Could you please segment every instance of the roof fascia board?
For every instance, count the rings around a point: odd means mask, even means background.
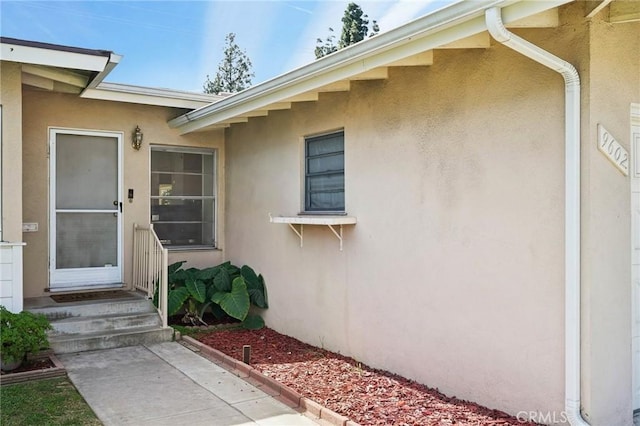
[[[97,87],[106,77],[118,64],[122,58],[122,55],[111,53],[107,62],[102,70],[98,72],[98,73],[90,82],[86,89],[92,89]],[[81,95],[82,97],[84,94],[84,90]]]
[[[99,72],[103,70],[108,61],[108,57],[64,51],[6,43],[0,43],[0,60],[37,65],[50,66],[71,69],[94,71]]]
[[[498,5],[505,10],[504,21],[508,23],[574,1],[570,0],[527,1],[519,2],[500,0],[484,1],[460,2],[387,32],[348,47],[328,56],[213,104],[185,114],[168,122],[171,127],[179,127],[182,134],[194,131],[285,99],[387,64],[395,62],[412,55],[485,31],[484,10]]]
[[[225,98],[224,96],[177,90],[133,85],[117,83],[103,82],[97,89],[118,92],[148,95],[190,100],[212,103]]]
[[[215,98],[210,95],[145,87],[112,83],[102,83],[95,88],[87,88],[82,95],[83,98],[132,103],[150,105],[194,109],[210,104],[216,100]]]

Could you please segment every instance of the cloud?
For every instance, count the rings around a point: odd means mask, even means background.
[[[310,15],[313,14],[313,11],[307,8],[304,8],[290,3],[286,3],[286,6],[293,9]]]

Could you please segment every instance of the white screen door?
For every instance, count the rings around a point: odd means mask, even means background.
[[[122,282],[121,241],[121,181],[120,172],[122,135],[118,133],[55,129],[50,129],[50,287],[52,291],[77,288],[117,286]]]

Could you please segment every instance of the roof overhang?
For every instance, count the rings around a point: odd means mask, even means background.
[[[85,71],[102,72],[105,68],[108,62],[112,61],[116,63],[120,60],[121,56],[117,55],[112,52],[101,50],[86,49],[10,38],[0,37],[0,59],[7,61],[58,68],[81,70]]]
[[[80,48],[10,38],[0,37],[0,60],[21,63],[23,85],[42,90],[74,94],[84,98],[189,109],[191,110],[205,106],[225,97],[220,96],[173,90],[103,82],[106,76],[118,65],[122,56],[109,51]]]
[[[318,93],[323,92],[349,89],[350,82],[356,80],[386,78],[386,66],[412,66],[430,65],[433,59],[431,50],[443,48],[489,48],[489,37],[486,31],[484,11],[492,7],[501,7],[504,22],[510,26],[535,27],[558,26],[557,7],[574,0],[478,0],[458,2],[394,29],[345,48],[297,69],[252,87],[215,103],[187,113],[168,122],[170,126],[178,129],[182,134],[222,127],[227,127],[234,123],[245,122],[248,118],[267,114],[272,110],[287,108],[294,102],[317,100]]]
[[[171,107],[183,108],[191,110],[205,106],[224,98],[224,96],[206,94],[166,89],[154,88],[122,84],[102,82],[95,88],[88,88],[83,92],[82,97],[86,98],[122,102]]]
[[[110,51],[80,48],[10,38],[0,37],[0,60],[22,64],[23,84],[45,90],[79,94],[89,87],[96,87],[118,63],[122,57]]]

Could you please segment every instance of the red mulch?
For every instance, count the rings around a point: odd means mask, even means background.
[[[238,360],[242,360],[242,345],[251,345],[251,365],[258,370],[322,405],[363,425],[532,425],[500,411],[486,408],[474,403],[443,395],[439,391],[387,372],[370,368],[350,358],[308,345],[288,336],[283,335],[267,328],[259,330],[225,330],[198,335],[198,340]]]

